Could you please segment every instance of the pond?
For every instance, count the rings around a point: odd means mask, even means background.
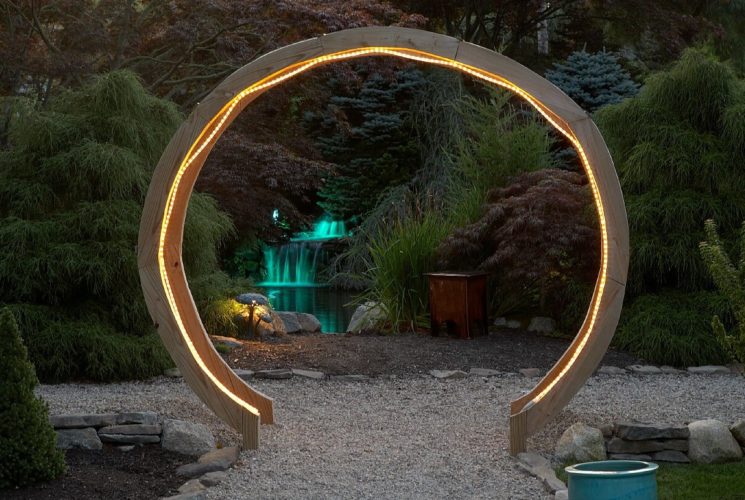
[[[269,299],[274,309],[278,311],[292,311],[310,313],[317,317],[322,326],[322,333],[334,333],[345,332],[356,307],[349,304],[354,300],[355,294],[349,291],[336,289],[326,286],[277,286],[275,287],[262,287],[264,293]]]

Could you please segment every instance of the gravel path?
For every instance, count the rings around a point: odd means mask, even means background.
[[[536,382],[511,374],[497,377],[439,381],[426,377],[379,378],[364,382],[309,381],[300,379],[253,382],[259,389],[275,398],[277,425],[262,427],[260,451],[245,451],[238,466],[230,472],[226,482],[209,490],[210,499],[273,498],[462,498],[536,499],[550,498],[539,482],[518,470],[506,451],[509,401]],[[638,375],[594,376],[556,421],[530,441],[529,448],[549,454],[560,433],[577,420],[593,425],[629,418],[662,422],[683,422],[703,418],[717,418],[728,422],[745,416],[745,379],[737,376]],[[202,422],[210,426],[223,444],[235,444],[239,438],[207,410],[181,381],[158,379],[151,382],[102,385],[74,385],[40,386],[38,393],[49,403],[51,414],[148,409],[170,416]]]

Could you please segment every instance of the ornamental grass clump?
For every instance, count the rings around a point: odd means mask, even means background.
[[[38,482],[54,479],[65,472],[64,456],[56,447],[56,435],[48,420],[48,411],[45,403],[34,395],[34,388],[38,382],[33,366],[30,362],[13,315],[9,309],[4,308],[0,310],[0,369],[2,373],[0,380],[0,490],[24,486]]]

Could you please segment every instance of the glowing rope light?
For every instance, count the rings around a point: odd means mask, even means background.
[[[564,366],[531,402],[538,402],[564,377],[574,364],[593,332],[607,278],[608,258],[608,237],[604,210],[597,181],[584,149],[570,128],[566,129],[547,112],[541,102],[523,89],[492,73],[451,59],[412,49],[393,47],[368,47],[342,51],[318,57],[286,67],[251,85],[234,96],[206,125],[189,149],[176,174],[167,197],[158,249],[158,261],[161,279],[170,308],[174,315],[182,337],[200,368],[220,390],[245,409],[255,415],[259,415],[258,410],[226,388],[208,368],[194,346],[186,330],[173,294],[165,260],[165,243],[176,198],[182,177],[191,164],[222,131],[223,127],[242,100],[248,96],[277,85],[319,65],[369,55],[382,54],[457,69],[476,78],[509,90],[526,100],[555,128],[567,138],[577,150],[590,183],[601,226],[602,258],[597,291],[593,299],[588,326],[583,331],[575,350]]]

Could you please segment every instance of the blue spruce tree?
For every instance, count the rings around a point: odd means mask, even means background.
[[[590,53],[583,50],[573,52],[564,63],[554,63],[554,69],[546,71],[545,76],[568,95],[584,109],[589,112],[593,112],[606,105],[617,103],[628,97],[636,95],[640,85],[633,81],[629,73],[620,66],[615,56],[605,51]]]
[[[319,206],[336,218],[347,219],[362,215],[374,208],[380,196],[387,188],[407,182],[419,168],[420,158],[418,147],[408,121],[411,98],[424,82],[424,76],[420,70],[409,68],[397,72],[392,80],[377,73],[369,73],[357,94],[350,96],[333,96],[323,113],[306,115],[306,123],[318,131],[317,144],[325,160],[336,164],[335,175],[327,178],[323,187],[319,192]]]

